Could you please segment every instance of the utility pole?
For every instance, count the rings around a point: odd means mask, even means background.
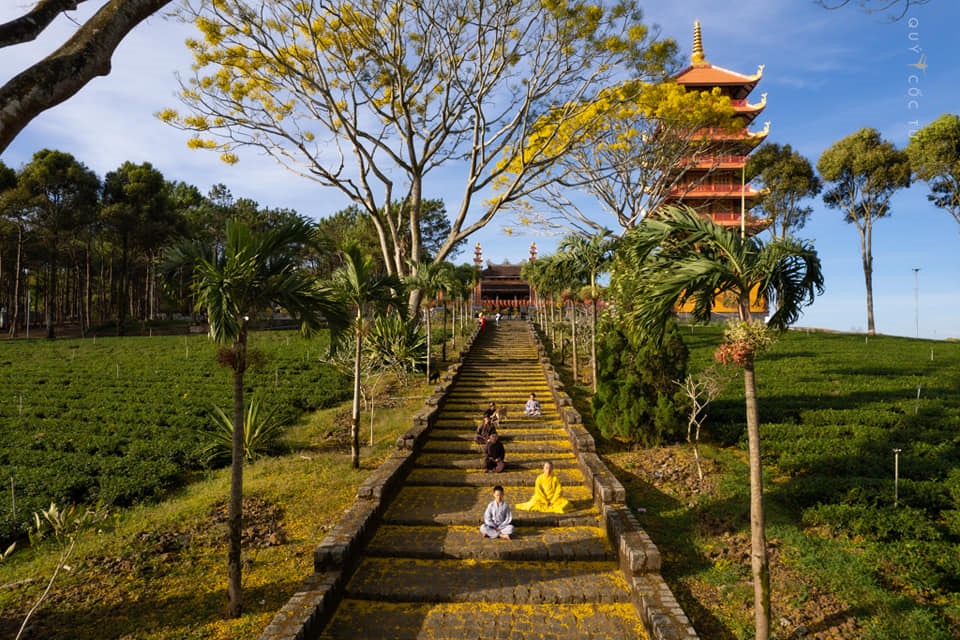
[[[898,492],[899,470],[899,455],[903,450],[900,448],[893,448],[894,458],[894,507],[898,507]]]
[[[914,286],[915,308],[915,323],[916,337],[919,338],[919,283],[918,276],[920,268],[918,267],[913,267],[914,277]]]

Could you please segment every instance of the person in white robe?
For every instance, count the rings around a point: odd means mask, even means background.
[[[524,411],[525,415],[535,417],[541,416],[542,413],[540,404],[535,393],[531,393],[529,398],[526,403]]]
[[[514,530],[511,510],[508,504],[504,499],[504,491],[501,485],[496,485],[493,490],[494,499],[487,505],[484,515],[483,522],[480,527],[480,532],[484,537],[505,539],[509,540]]]

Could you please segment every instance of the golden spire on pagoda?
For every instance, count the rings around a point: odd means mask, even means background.
[[[691,62],[693,66],[705,66],[709,65],[705,58],[703,50],[702,41],[701,28],[699,20],[696,20],[694,24],[693,51],[692,50]]]

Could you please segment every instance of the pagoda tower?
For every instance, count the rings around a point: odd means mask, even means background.
[[[748,97],[762,76],[763,64],[754,75],[746,75],[710,64],[704,56],[700,23],[695,21],[691,64],[674,76],[675,81],[690,91],[708,91],[719,88],[723,95],[729,97],[737,118],[742,122],[742,128],[734,131],[709,129],[702,132],[715,143],[715,152],[680,166],[683,174],[664,202],[664,206],[682,204],[690,206],[723,226],[738,226],[749,236],[767,227],[766,221],[754,218],[748,212],[762,193],[746,183],[744,170],[749,155],[767,136],[770,124],[768,121],[760,132],[752,132],[749,127],[766,105],[766,93],[756,105],[749,102]]]

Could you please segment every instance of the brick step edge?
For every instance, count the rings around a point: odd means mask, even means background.
[[[379,547],[368,547],[365,554],[369,557],[380,558],[409,558],[421,560],[456,560],[545,562],[561,560],[606,561],[617,560],[612,553],[599,550],[577,551],[575,558],[567,553],[552,553],[548,550],[537,548],[510,548],[514,541],[508,542],[477,540],[477,547],[469,550],[446,551],[433,549],[404,549],[402,553]],[[482,544],[498,545],[493,548],[480,548]]]
[[[535,527],[547,526],[556,527],[589,526],[597,526],[601,521],[599,516],[587,513],[570,515],[564,514],[555,514],[537,513],[531,516],[520,516],[514,515],[513,524],[518,527],[530,526]],[[478,517],[470,518],[451,516],[447,518],[440,516],[411,518],[407,517],[383,517],[383,523],[398,526],[435,526],[439,525],[464,526],[479,526],[481,520],[478,513]],[[526,514],[531,512],[519,512]]]

